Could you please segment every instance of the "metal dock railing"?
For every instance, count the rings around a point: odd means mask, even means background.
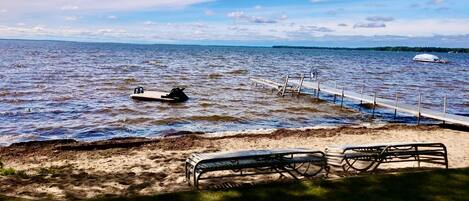
[[[289,79],[289,76],[286,76],[284,84],[261,78],[251,78],[251,81],[257,84],[261,84],[271,88],[277,90],[278,94],[283,96],[288,92],[296,93],[300,94],[302,88],[314,90],[314,94],[309,95],[314,95],[319,99],[319,93],[325,93],[334,96],[334,103],[337,96],[341,99],[341,105],[342,107],[344,98],[350,99],[373,105],[373,116],[377,105],[378,106],[395,110],[395,113],[400,112],[408,113],[417,117],[419,123],[421,117],[429,118],[445,122],[469,126],[469,117],[458,115],[450,114],[446,112],[447,108],[447,97],[444,98],[443,112],[423,108],[421,103],[422,99],[419,93],[419,100],[417,106],[398,102],[397,94],[395,100],[386,99],[382,98],[378,98],[376,92],[371,96],[363,94],[363,90],[359,93],[351,91],[347,91],[343,88],[339,88],[325,85],[318,81],[305,81],[303,74],[297,79]]]

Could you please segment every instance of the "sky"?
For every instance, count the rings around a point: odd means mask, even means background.
[[[0,0],[0,38],[11,39],[69,40],[74,41],[101,42],[185,44],[214,45],[234,45],[261,46],[286,45],[340,47],[409,46],[469,47],[469,0],[282,0],[150,0]]]

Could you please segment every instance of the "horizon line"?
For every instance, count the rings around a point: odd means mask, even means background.
[[[109,44],[117,44],[140,45],[162,45],[185,46],[195,46],[218,47],[239,47],[262,48],[284,47],[315,48],[328,48],[349,49],[372,48],[395,47],[419,48],[437,48],[460,49],[469,49],[464,47],[455,47],[433,46],[404,46],[400,45],[392,46],[386,45],[388,46],[361,46],[357,47],[335,46],[309,46],[287,45],[276,44],[274,45],[232,45],[224,44],[226,45],[219,44],[221,45],[211,44],[194,44],[186,43],[188,44],[172,43],[150,43],[128,42],[102,41],[82,41],[78,40],[56,39],[41,39],[19,38],[0,38],[0,40],[9,41],[7,40],[15,41],[13,40],[20,41],[34,41],[55,42],[59,42],[82,43],[86,43]]]

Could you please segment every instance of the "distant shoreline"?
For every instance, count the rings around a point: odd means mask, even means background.
[[[51,42],[81,43],[96,44],[107,44],[140,45],[146,45],[150,46],[155,45],[183,46],[190,46],[213,47],[235,47],[258,48],[280,48],[303,49],[315,49],[338,50],[361,50],[384,51],[389,51],[420,52],[440,52],[463,53],[469,53],[469,48],[457,48],[435,47],[419,47],[397,46],[370,47],[331,47],[311,46],[277,45],[270,46],[268,45],[226,45],[204,44],[194,44],[186,43],[188,44],[170,43],[142,43],[106,41],[87,41],[71,40],[49,39],[33,39],[11,38],[0,38],[0,41],[12,41]]]
[[[361,47],[357,48],[337,47],[325,47],[303,46],[272,46],[272,48],[279,48],[300,49],[317,49],[338,50],[361,50],[382,51],[389,51],[400,52],[398,51],[407,52],[435,52],[456,53],[469,53],[469,48],[453,48],[431,47],[418,47],[396,46],[374,47]]]

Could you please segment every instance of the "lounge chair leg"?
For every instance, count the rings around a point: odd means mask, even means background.
[[[188,164],[186,161],[185,166],[185,175],[186,181],[188,178],[188,166],[187,168]]]
[[[348,173],[349,168],[350,170],[350,165],[347,169],[346,166],[348,165],[345,164],[341,166],[343,167],[342,168],[344,173]]]
[[[186,179],[189,186],[192,186],[191,181],[190,175],[189,173]]]
[[[441,146],[443,147],[444,153],[444,158],[446,166],[446,170],[447,169],[449,168],[449,164],[447,154],[447,150],[446,145],[445,147],[442,143]]]
[[[383,159],[380,159],[376,161],[376,164],[374,168],[372,168],[371,172],[375,172],[375,171],[381,163],[382,163]]]
[[[298,180],[298,177],[297,177],[291,172],[286,169],[287,168],[282,167],[281,169],[285,171],[286,172],[296,180]]]
[[[278,179],[278,180],[282,180],[280,179],[287,177],[282,173],[281,169],[280,171],[279,168],[274,168],[275,171],[280,175]]]
[[[449,169],[449,165],[447,155],[444,156],[446,169]]]
[[[195,189],[198,189],[198,185],[197,180],[198,179],[197,174],[195,167],[193,169],[193,184]]]
[[[199,181],[200,173],[199,176],[196,177],[195,181],[196,183],[194,185],[195,189],[199,190]]]
[[[329,165],[325,165],[324,169],[325,169],[326,172],[325,177],[328,178],[329,176],[329,175],[331,168]]]

